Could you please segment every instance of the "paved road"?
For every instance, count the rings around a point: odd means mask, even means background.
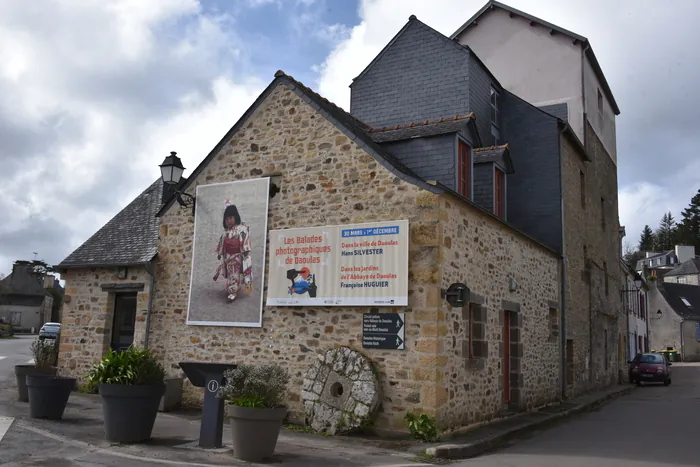
[[[700,430],[700,364],[677,364],[673,367],[673,381],[670,387],[651,385],[638,388],[630,395],[620,398],[594,412],[578,416],[567,422],[517,441],[510,447],[495,453],[464,462],[463,466],[474,467],[666,467],[700,466],[700,450],[698,446],[698,434]]]
[[[37,336],[27,336],[24,335],[13,338],[4,338],[0,339],[0,382],[9,374],[14,375],[14,366],[18,364],[26,364],[32,357],[30,347],[31,343]]]

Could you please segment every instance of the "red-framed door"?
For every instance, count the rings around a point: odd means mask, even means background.
[[[504,348],[503,357],[503,398],[504,402],[510,402],[511,398],[510,363],[510,344],[511,340],[510,327],[510,314],[508,311],[504,311],[503,330],[503,344]]]

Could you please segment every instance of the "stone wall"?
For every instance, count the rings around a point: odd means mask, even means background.
[[[104,284],[119,284],[124,285],[133,283],[144,284],[144,290],[137,293],[136,330],[133,343],[142,347],[144,343],[146,314],[148,308],[150,284],[150,276],[144,267],[127,268],[127,276],[121,279],[117,276],[117,268],[70,269],[61,274],[66,283],[66,288],[62,313],[62,325],[58,364],[61,374],[84,378],[92,366],[109,350],[113,326],[115,292],[102,290]]]
[[[649,344],[650,350],[662,350],[668,347],[681,351],[681,317],[672,309],[658,289],[657,281],[648,281],[649,289],[647,296],[649,301],[649,320],[647,320]],[[656,312],[660,310],[662,312],[660,320]]]
[[[448,351],[448,358],[434,362],[440,397],[447,401],[439,413],[450,427],[470,424],[490,419],[506,410],[530,409],[557,400],[560,392],[560,344],[558,339],[550,339],[553,319],[558,325],[559,295],[559,262],[556,254],[513,230],[492,216],[475,212],[475,208],[458,199],[445,196],[441,201],[442,230],[434,237],[441,242],[442,289],[458,281],[470,287],[472,307],[454,309],[445,302],[437,313],[430,317],[439,323],[436,332],[439,338],[432,346]],[[511,403],[504,405],[504,312],[510,315],[510,355]],[[511,279],[517,284],[515,291],[510,290]]]
[[[700,286],[700,274],[685,274],[687,275],[675,276],[669,276],[667,275],[663,276],[663,281],[671,283],[678,283],[692,285]]]
[[[566,276],[566,327],[567,339],[573,340],[574,379],[568,387],[568,396],[574,396],[595,388],[606,386],[617,382],[620,369],[625,363],[624,348],[627,332],[626,311],[622,307],[621,292],[617,198],[617,177],[616,168],[593,132],[589,132],[589,143],[587,151],[592,161],[584,161],[584,155],[571,136],[562,134],[562,166],[564,206],[564,244]]]
[[[696,362],[700,361],[700,342],[697,340],[696,327],[699,321],[697,320],[684,320],[682,324],[682,343],[683,347],[682,352],[682,357],[684,361],[692,362]]]
[[[512,300],[519,301],[525,311],[523,325],[532,331],[526,339],[526,351],[533,361],[524,366],[523,394],[527,405],[554,398],[557,390],[551,387],[557,372],[535,355],[555,344],[534,345],[540,334],[547,340],[547,300],[556,300],[556,263],[551,253],[518,235],[499,221],[458,199],[449,201],[397,178],[285,85],[280,83],[197,177],[188,191],[194,192],[194,185],[240,180],[273,174],[281,176],[281,192],[269,201],[268,229],[407,219],[410,224],[409,307],[393,309],[405,312],[406,351],[367,350],[361,348],[361,319],[366,307],[265,307],[262,329],[186,326],[193,227],[192,213],[174,204],[161,217],[157,281],[152,317],[150,344],[170,372],[176,372],[179,360],[199,360],[245,363],[276,361],[287,367],[292,375],[288,399],[292,422],[304,422],[300,395],[304,373],[319,354],[340,345],[359,350],[375,364],[381,379],[383,397],[376,427],[405,431],[404,413],[416,410],[440,416],[441,427],[490,417],[498,407],[498,345],[489,346],[488,362],[474,383],[463,360],[457,360],[464,336],[460,322],[462,311],[448,310],[440,296],[440,287],[459,277],[483,295],[488,312],[487,332],[497,338],[498,303],[505,298],[506,276],[512,272],[521,285]],[[185,384],[185,399],[194,403],[202,399],[202,390]],[[448,418],[448,402],[460,414]],[[459,275],[457,271],[464,266],[471,269]]]

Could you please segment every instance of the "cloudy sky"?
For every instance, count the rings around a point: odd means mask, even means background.
[[[169,151],[176,150],[189,170],[193,170],[281,68],[342,106],[348,108],[350,82],[413,14],[448,36],[484,4],[485,0],[118,0],[108,2],[81,0],[4,0],[0,2],[0,218],[0,273],[9,273],[13,260],[37,257],[56,265],[159,176],[157,166]],[[558,0],[508,0],[510,5],[590,38],[622,112],[617,121],[621,222],[627,226],[628,238],[635,242],[644,223],[657,224],[664,211],[671,210],[677,217],[700,186],[700,160],[695,153],[700,144],[700,92],[700,62],[694,49],[700,42],[700,31],[694,19],[700,14],[700,1],[675,0],[672,8],[654,0],[588,1]]]

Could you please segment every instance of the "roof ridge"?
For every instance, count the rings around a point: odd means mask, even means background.
[[[422,122],[414,122],[407,124],[383,127],[369,127],[368,132],[373,133],[378,132],[391,131],[412,128],[420,126],[424,126],[455,121],[476,117],[474,112],[469,112],[468,114],[458,115],[451,117],[444,117],[439,119],[431,120],[426,120]]]
[[[494,145],[486,147],[476,148],[473,149],[473,151],[478,152],[491,150],[502,149],[508,149],[509,147],[508,143],[501,145]]]
[[[371,127],[352,114],[326,98],[290,75],[286,73],[280,69],[275,72],[274,77],[285,77],[290,80],[295,84],[312,94],[326,103],[332,106],[339,111],[343,112],[352,118],[360,124],[368,129],[372,128]]]

